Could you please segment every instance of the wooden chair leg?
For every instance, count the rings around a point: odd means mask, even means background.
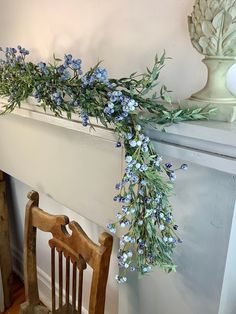
[[[39,305],[30,305],[29,302],[26,302],[20,305],[20,309],[19,314],[49,314],[50,312],[45,306]]]
[[[2,279],[4,298],[4,305],[6,309],[11,305],[12,301],[11,288],[10,289],[11,284],[12,272],[12,261],[10,249],[9,230],[8,210],[6,200],[6,185],[4,180],[2,171],[0,171],[0,266]]]

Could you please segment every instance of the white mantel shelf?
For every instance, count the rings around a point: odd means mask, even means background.
[[[192,122],[183,122],[166,127],[164,132],[160,131],[160,127],[155,128],[149,127],[148,131],[152,139],[155,140],[199,150],[206,151],[227,157],[236,158],[236,122],[231,123],[214,121],[196,121]],[[105,138],[114,141],[115,137],[112,127],[106,129],[100,122],[93,118],[90,119],[94,126],[94,130],[90,128],[83,127],[80,119],[74,114],[72,114],[72,119],[68,120],[65,115],[64,118],[55,117],[52,112],[48,111],[45,113],[42,108],[25,102],[20,109],[18,107],[11,113],[16,115],[54,125],[81,132],[95,136]],[[2,106],[7,103],[3,98],[0,102],[0,112]]]
[[[80,118],[76,114],[72,114],[71,120],[67,119],[65,113],[62,118],[54,116],[54,114],[49,110],[45,112],[42,108],[33,104],[33,105],[27,102],[23,102],[21,108],[16,108],[11,114],[17,115],[26,118],[57,126],[76,131],[113,141],[115,140],[114,132],[113,132],[112,128],[106,128],[98,121],[94,118],[89,118],[94,127],[94,129],[87,127],[83,126]],[[4,99],[0,99],[0,113],[3,109],[3,106],[8,102]]]
[[[197,164],[229,173],[236,174],[236,122],[232,123],[212,121],[196,121],[194,122],[184,122],[166,127],[166,132],[162,132],[157,129],[149,128],[147,131],[151,139],[158,143],[157,147],[163,154],[171,156],[191,162],[197,163]]]
[[[179,158],[228,173],[236,174],[236,122],[231,123],[215,121],[195,121],[193,122],[183,122],[166,127],[165,132],[160,131],[160,127],[154,128],[151,127],[147,128],[147,133],[153,141],[158,142],[158,149],[162,154],[169,155]],[[106,140],[113,142],[117,140],[111,127],[107,129],[99,122],[95,119],[90,119],[95,128],[83,127],[81,121],[76,115],[72,115],[72,119],[55,117],[49,110],[46,114],[40,107],[29,104],[25,102],[20,109],[16,108],[11,114],[49,124],[75,131],[80,132]],[[6,100],[2,100],[0,106],[6,104]]]

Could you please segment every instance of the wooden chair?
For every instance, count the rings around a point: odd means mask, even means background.
[[[2,282],[4,298],[4,305],[5,309],[11,305],[12,301],[11,285],[12,271],[12,261],[10,247],[9,231],[8,210],[6,199],[6,184],[3,172],[0,170],[0,269],[2,278]]]
[[[82,297],[83,273],[87,264],[92,268],[93,272],[90,293],[89,310],[89,314],[100,314],[104,313],[106,287],[108,275],[110,258],[113,240],[112,236],[105,232],[100,235],[99,240],[100,246],[91,241],[79,225],[75,222],[70,222],[67,216],[51,215],[45,212],[38,207],[39,201],[39,194],[32,190],[28,195],[29,200],[26,206],[25,223],[24,262],[24,275],[26,298],[26,302],[21,305],[20,313],[25,314],[48,313],[71,313],[80,314],[82,306]],[[40,304],[37,281],[36,256],[36,232],[37,228],[45,232],[49,232],[53,235],[49,241],[49,245],[51,249],[51,280],[52,302],[52,310],[51,312],[44,306]],[[58,251],[59,297],[56,296],[55,271],[55,264],[56,260],[55,256]],[[66,261],[66,276],[65,285],[63,285],[63,257]],[[70,278],[72,281],[72,300],[70,297]],[[66,229],[66,225],[72,230],[71,236]],[[72,280],[70,274],[70,266],[72,266]],[[66,292],[64,299],[63,292],[63,286]]]

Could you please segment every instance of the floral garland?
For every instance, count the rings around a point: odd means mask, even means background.
[[[111,233],[115,233],[118,227],[123,229],[118,256],[118,261],[120,273],[117,277],[117,281],[123,283],[127,281],[126,272],[136,270],[142,274],[149,272],[153,266],[158,266],[167,271],[175,270],[176,266],[172,259],[173,249],[180,240],[176,233],[178,227],[175,223],[172,214],[172,207],[169,201],[172,190],[172,183],[176,178],[176,172],[171,163],[163,163],[162,158],[154,149],[152,144],[144,132],[145,123],[163,124],[189,120],[207,119],[209,112],[199,109],[168,109],[157,101],[164,100],[170,102],[168,91],[164,85],[160,90],[159,95],[150,93],[157,84],[160,72],[165,62],[165,56],[155,58],[154,66],[151,70],[147,68],[147,72],[139,75],[133,72],[128,78],[114,79],[108,79],[107,72],[99,63],[84,74],[81,69],[81,59],[75,59],[68,53],[63,60],[54,57],[53,64],[25,62],[26,57],[30,52],[18,45],[17,49],[13,48],[0,49],[6,55],[0,62],[0,95],[8,98],[8,102],[3,113],[11,112],[16,107],[20,107],[22,101],[31,96],[35,97],[40,107],[48,108],[57,116],[62,116],[65,112],[69,120],[72,113],[76,113],[81,117],[83,126],[91,125],[89,118],[94,116],[106,127],[111,123],[114,127],[114,131],[118,137],[116,148],[124,147],[126,152],[125,159],[127,164],[123,178],[116,186],[117,194],[113,201],[121,203],[121,209],[116,215],[117,220],[107,226]],[[184,163],[179,169],[187,170],[188,166]]]

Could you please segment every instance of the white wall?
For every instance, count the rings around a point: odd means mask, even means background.
[[[116,77],[130,74],[136,71],[144,71],[146,66],[152,64],[156,53],[161,54],[165,48],[167,56],[172,57],[168,62],[161,79],[173,92],[177,101],[189,96],[193,92],[201,88],[205,80],[206,70],[200,61],[202,57],[192,47],[189,39],[187,25],[187,15],[191,13],[193,1],[185,0],[147,0],[72,0],[68,1],[64,0],[20,0],[0,0],[0,46],[14,46],[20,44],[30,49],[32,53],[32,58],[36,61],[41,59],[50,60],[54,51],[58,55],[62,55],[67,52],[71,52],[75,55],[82,58],[85,68],[89,68],[99,59],[104,61],[104,65],[109,71],[110,75]]]

